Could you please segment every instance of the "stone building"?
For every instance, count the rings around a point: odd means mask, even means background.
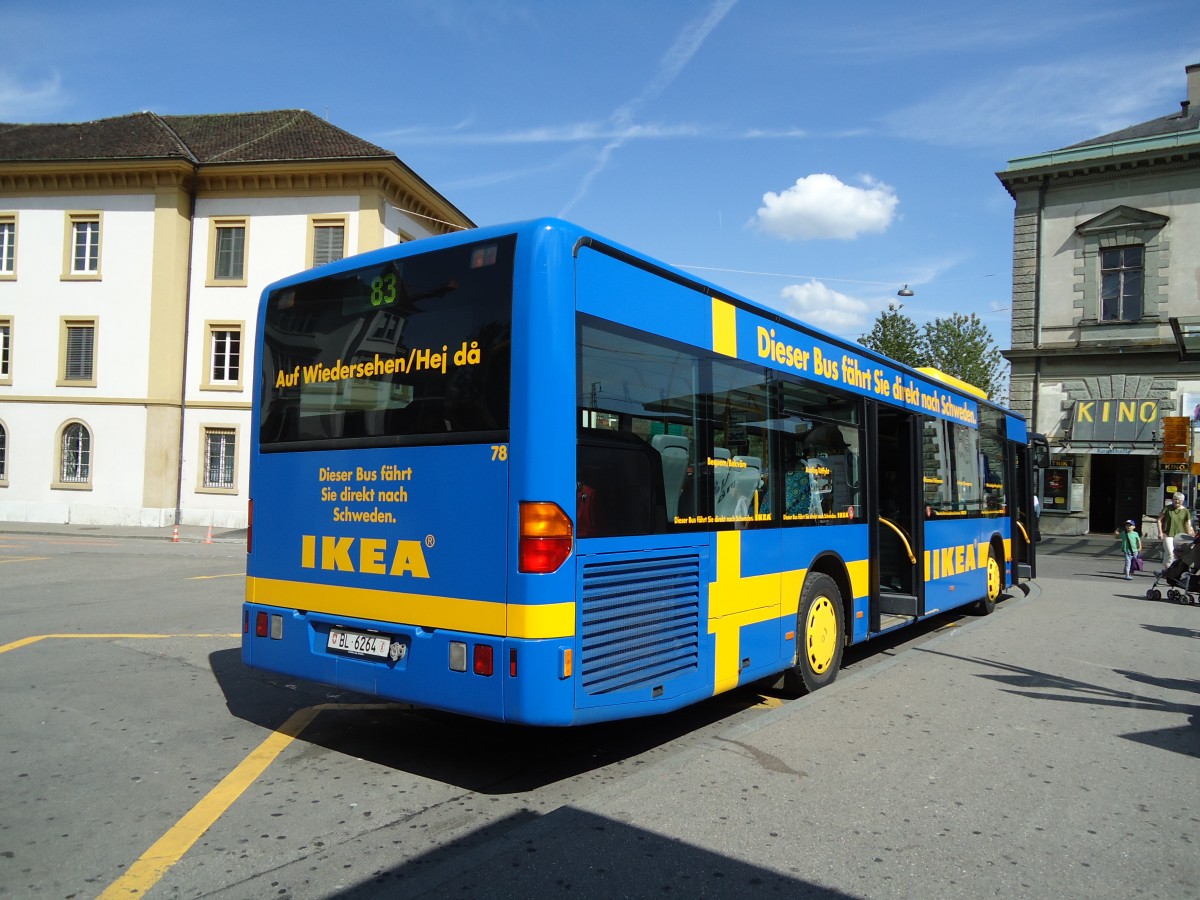
[[[161,526],[174,523],[239,527],[246,523],[247,457],[257,302],[264,286],[282,276],[350,254],[474,225],[470,220],[390,152],[302,110],[282,110],[222,115],[162,116],[147,112],[93,122],[62,124],[0,124],[0,520]]]
[[[1011,402],[1050,442],[1052,465],[1043,474],[1041,531],[1050,535],[1113,531],[1120,520],[1135,519],[1144,534],[1156,535],[1155,519],[1166,495],[1180,489],[1194,498],[1195,485],[1190,462],[1164,451],[1164,428],[1200,427],[1200,359],[1185,353],[1176,337],[1179,319],[1200,315],[1200,64],[1186,67],[1187,99],[1167,115],[1065,148],[1012,160],[997,176],[1015,200],[1014,228],[1012,347],[1003,354],[1011,362]]]

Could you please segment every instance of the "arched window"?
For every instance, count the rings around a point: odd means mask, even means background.
[[[78,484],[89,483],[91,479],[91,436],[87,427],[78,421],[65,426],[62,432],[59,475],[61,484]]]

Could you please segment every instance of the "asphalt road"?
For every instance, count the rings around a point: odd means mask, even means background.
[[[384,704],[243,670],[238,649],[243,553],[238,543],[167,542],[80,534],[5,533],[0,524],[0,749],[0,896],[25,897],[624,897],[1200,897],[1200,728],[1196,657],[1200,609],[1143,599],[1153,574],[1125,583],[1106,544],[1068,546],[1044,555],[1032,594],[1006,600],[990,618],[945,616],[895,641],[852,653],[833,687],[792,703],[767,688],[740,690],[672,716],[563,731],[514,728]]]

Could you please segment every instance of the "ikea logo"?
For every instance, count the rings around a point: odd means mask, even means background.
[[[414,578],[430,578],[421,541],[392,540],[384,538],[364,538],[329,536],[301,535],[301,564],[303,568],[397,576],[410,576]]]
[[[924,551],[924,576],[926,582],[986,567],[989,549],[989,542],[981,542]]]

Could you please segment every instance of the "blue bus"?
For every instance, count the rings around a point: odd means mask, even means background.
[[[545,219],[424,239],[348,258],[275,282],[264,291],[259,312],[250,460],[250,520],[242,656],[248,666],[379,697],[498,721],[560,726],[663,713],[748,683],[777,676],[797,693],[819,689],[837,676],[844,647],[967,604],[989,614],[1002,593],[1033,571],[1028,512],[1031,492],[1025,421],[972,387],[932,370],[915,370],[792,319],[564,221]]]

